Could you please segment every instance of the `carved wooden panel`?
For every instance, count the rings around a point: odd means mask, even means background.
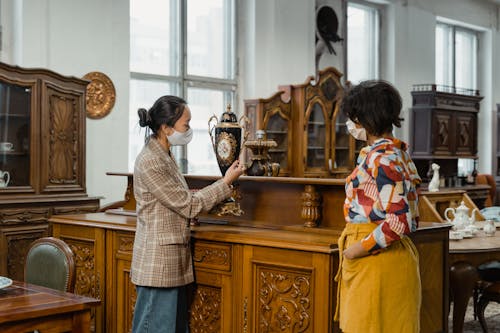
[[[475,114],[469,114],[465,113],[465,114],[456,115],[456,120],[455,124],[456,128],[456,155],[475,155],[477,148],[476,140],[477,134],[475,131],[476,125]]]
[[[313,317],[312,271],[302,270],[293,270],[289,268],[257,264],[255,268],[256,272],[256,288],[254,296],[258,298],[255,304],[256,310],[255,327],[258,327],[257,332],[267,333],[272,332],[313,332],[313,328],[311,324]]]
[[[7,276],[15,280],[24,281],[24,267],[26,255],[32,242],[42,237],[48,236],[48,224],[39,224],[35,226],[28,226],[0,229],[0,248],[1,256],[0,275]]]
[[[43,208],[27,207],[21,207],[23,208],[1,209],[0,212],[0,225],[6,225],[40,223],[47,223],[50,215],[50,208],[48,207]]]
[[[194,245],[193,261],[194,261],[196,267],[204,268],[208,268],[215,269],[223,271],[231,271],[231,262],[232,258],[231,254],[232,248],[230,244],[221,244],[205,242],[196,242]]]
[[[57,215],[66,214],[73,214],[90,213],[98,211],[99,206],[97,202],[95,205],[78,205],[58,206],[53,208],[53,214]]]
[[[116,290],[118,291],[116,295],[117,298],[116,303],[116,314],[111,318],[116,317],[114,323],[116,326],[116,332],[132,332],[132,324],[135,304],[137,297],[135,286],[131,281],[130,276],[130,260],[117,260],[116,268],[117,268]]]
[[[453,126],[450,113],[435,113],[433,118],[433,125],[437,128],[432,132],[434,133],[433,144],[434,153],[441,155],[450,155],[452,151],[451,149],[454,142],[452,142],[453,129],[450,127]]]
[[[42,192],[76,190],[81,191],[84,179],[82,162],[84,159],[84,137],[81,132],[84,128],[83,93],[64,89],[48,82],[44,91],[45,111],[42,120],[42,126],[45,137],[42,143],[41,157],[42,161],[42,167],[48,169],[46,173],[42,175]]]
[[[192,333],[202,333],[221,332],[221,320],[222,298],[222,291],[220,287],[209,286],[201,284],[197,284],[197,286],[194,299],[191,305],[190,316],[190,329]]]
[[[106,325],[104,316],[106,287],[105,284],[106,275],[105,268],[105,239],[104,235],[105,231],[97,228],[66,225],[53,223],[53,232],[54,236],[63,240],[69,245],[73,252],[75,257],[76,271],[75,293],[80,295],[89,296],[101,300],[101,305],[91,310],[91,332],[105,332]]]

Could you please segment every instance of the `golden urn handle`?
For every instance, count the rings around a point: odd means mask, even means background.
[[[219,122],[217,117],[215,114],[209,118],[208,123],[208,132],[211,139],[212,145],[215,151],[216,148],[215,145],[214,132]]]

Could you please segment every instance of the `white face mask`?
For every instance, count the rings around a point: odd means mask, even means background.
[[[346,125],[349,132],[355,139],[363,141],[367,141],[367,136],[365,128],[357,128],[355,124],[351,119],[347,120]]]
[[[174,131],[171,135],[167,136],[168,141],[172,146],[185,145],[189,143],[192,139],[193,135],[193,131],[190,127],[186,132],[179,132],[174,129]]]

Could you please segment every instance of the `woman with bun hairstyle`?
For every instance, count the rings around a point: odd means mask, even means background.
[[[346,225],[339,240],[339,270],[335,279],[338,283],[337,307],[334,320],[340,320],[340,327],[344,333],[404,332],[408,333],[419,332],[421,297],[421,288],[418,252],[408,235],[416,230],[418,225],[418,215],[416,186],[421,181],[414,164],[407,151],[407,144],[392,136],[393,126],[401,127],[400,114],[402,103],[399,93],[392,85],[384,81],[364,81],[348,90],[343,99],[341,108],[348,118],[347,127],[350,133],[358,140],[366,141],[368,145],[360,151],[356,167],[346,180],[346,197],[344,205],[344,213]]]
[[[132,331],[139,333],[149,332],[160,333],[188,332],[187,286],[194,281],[190,242],[189,219],[197,216],[200,212],[209,210],[217,203],[231,196],[231,185],[244,171],[238,160],[229,168],[223,178],[194,193],[190,191],[170,151],[171,146],[188,144],[192,137],[192,130],[189,125],[192,113],[183,99],[173,96],[164,96],[159,98],[149,110],[138,109],[140,127],[147,127],[145,146],[136,158],[134,170],[134,192],[137,203],[137,221],[131,269],[131,280],[136,285],[137,297],[135,306]]]

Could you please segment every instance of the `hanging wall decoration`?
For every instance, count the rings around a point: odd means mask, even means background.
[[[115,89],[113,83],[109,77],[103,73],[95,71],[97,72],[93,72],[87,73],[83,78],[91,82],[87,85],[86,94],[86,111],[87,117],[94,119],[99,119],[104,117],[110,113],[115,103],[116,95]]]

